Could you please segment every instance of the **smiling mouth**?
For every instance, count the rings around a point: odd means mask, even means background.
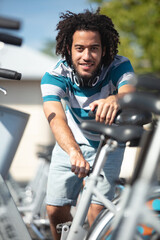
[[[79,65],[84,69],[89,69],[93,66],[95,65],[92,63],[80,63]]]
[[[79,65],[89,66],[93,65],[93,62],[86,62],[82,63],[79,63]]]

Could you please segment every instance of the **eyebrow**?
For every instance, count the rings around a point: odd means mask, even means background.
[[[99,47],[101,45],[97,43],[98,44],[92,44],[88,46],[94,47],[92,46],[97,47],[95,46]],[[74,45],[75,47],[80,46],[86,46],[82,44],[76,44]]]

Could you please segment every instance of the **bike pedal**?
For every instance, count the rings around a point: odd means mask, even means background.
[[[72,223],[70,220],[69,222],[61,223],[56,226],[56,230],[58,234],[61,234],[62,232],[62,228],[66,226],[68,228],[69,227],[70,228]]]

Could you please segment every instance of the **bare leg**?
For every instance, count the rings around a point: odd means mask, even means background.
[[[60,240],[60,234],[57,233],[56,228],[57,224],[62,223],[69,222],[67,221],[72,221],[72,217],[70,211],[71,206],[70,205],[62,206],[57,206],[47,205],[47,211],[50,223],[50,226],[53,237],[54,240]]]
[[[90,226],[91,226],[97,216],[101,211],[104,207],[104,206],[97,204],[91,204],[88,212],[88,221]]]

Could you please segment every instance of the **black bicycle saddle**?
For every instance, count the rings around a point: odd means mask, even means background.
[[[108,138],[110,138],[122,143],[126,143],[126,142],[140,139],[144,130],[142,126],[126,125],[116,126],[118,125],[105,125],[105,124],[94,121],[85,121],[81,123],[81,128],[87,131],[89,131],[103,135]]]

